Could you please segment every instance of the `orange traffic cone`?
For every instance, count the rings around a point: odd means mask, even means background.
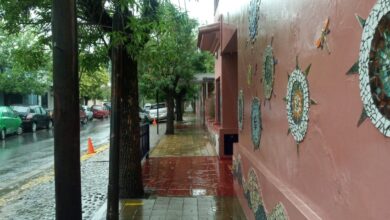
[[[157,125],[157,122],[155,117],[153,121],[153,126]]]
[[[94,148],[91,138],[88,138],[88,149],[87,154],[91,154],[96,153],[94,149]]]

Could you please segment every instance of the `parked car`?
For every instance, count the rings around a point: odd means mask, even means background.
[[[143,108],[144,111],[149,112],[150,109],[152,105],[151,103],[145,103],[144,107]]]
[[[22,126],[24,131],[26,130],[30,130],[34,132],[39,128],[45,128],[49,129],[52,128],[53,124],[52,118],[46,110],[40,106],[36,105],[32,106],[29,106],[15,105],[10,107],[19,115],[22,120]]]
[[[86,105],[82,105],[82,108],[86,115],[88,119],[89,120],[93,120],[93,113],[90,108]]]
[[[87,124],[88,120],[89,120],[88,118],[88,114],[84,111],[82,107],[80,107],[79,116],[81,125],[82,124]],[[53,123],[54,126],[54,110],[50,109],[46,109],[47,114],[49,115]],[[92,112],[88,111],[91,113],[91,118],[92,116]]]
[[[149,115],[148,112],[140,108],[139,109],[139,117],[141,122],[148,122],[148,123],[152,121],[152,120]]]
[[[88,123],[88,118],[86,113],[85,113],[83,108],[81,107],[80,106],[80,111],[78,112],[80,112],[79,116],[80,120],[80,123],[84,125]]]
[[[7,134],[17,133],[18,135],[23,133],[22,125],[22,121],[20,117],[9,107],[5,106],[0,106],[0,130],[1,128],[0,136],[0,140],[4,140]]]
[[[157,120],[166,120],[167,118],[167,108],[165,103],[160,103],[156,104],[152,104],[150,109],[149,112],[149,118],[152,120],[156,119]],[[158,110],[158,117],[157,114],[157,108]]]
[[[102,104],[104,105],[102,106],[105,106],[108,111],[111,111],[112,106],[111,108],[111,102],[106,102]]]
[[[105,106],[101,105],[95,105],[91,106],[91,109],[93,113],[93,117],[96,118],[100,119],[107,118],[108,118],[109,114],[110,114],[108,109]]]

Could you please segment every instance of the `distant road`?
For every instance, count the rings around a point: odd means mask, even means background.
[[[7,137],[4,141],[0,141],[0,197],[27,180],[54,165],[54,134],[53,129],[48,130],[44,129],[43,130],[39,130],[35,133],[27,132],[19,136],[16,135]],[[81,151],[84,152],[87,148],[87,141],[88,137],[91,137],[94,145],[97,146],[108,142],[109,138],[110,126],[109,119],[103,120],[94,120],[81,127],[80,139]]]

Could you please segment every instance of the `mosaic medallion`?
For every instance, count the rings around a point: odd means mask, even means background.
[[[257,176],[254,170],[255,169],[249,169],[248,179],[245,183],[244,187],[245,197],[247,201],[249,206],[253,212],[255,216],[255,219],[267,220],[267,218],[265,210],[263,205],[263,201],[261,195],[258,182],[257,181]]]
[[[309,94],[309,90],[307,78],[311,66],[308,67],[305,72],[302,72],[297,63],[297,67],[292,73],[289,77],[287,88],[286,105],[287,115],[289,126],[289,130],[297,143],[302,142],[306,134],[308,126],[309,116],[309,110],[310,104],[315,102],[310,100]]]
[[[379,0],[373,8],[367,20],[358,17],[358,20],[363,28],[363,33],[360,48],[360,54],[358,63],[353,66],[349,72],[350,73],[357,72],[358,69],[360,84],[360,93],[362,100],[364,109],[358,123],[359,126],[368,116],[376,128],[383,134],[388,137],[390,137],[390,0]]]
[[[249,6],[248,14],[249,32],[249,41],[253,44],[256,40],[258,33],[258,27],[260,12],[260,0],[251,0]]]
[[[284,207],[281,203],[278,203],[274,208],[270,214],[268,216],[267,220],[288,220],[288,216],[286,211]]]
[[[251,110],[251,136],[255,151],[256,150],[260,148],[260,144],[262,129],[261,110],[260,100],[258,98],[254,98],[252,101]]]
[[[288,220],[288,216],[286,211],[283,205],[279,203],[272,209],[271,213],[267,214],[264,205],[263,199],[261,193],[260,185],[258,181],[257,174],[253,168],[249,169],[248,176],[247,180],[242,174],[242,163],[241,156],[239,153],[237,157],[233,157],[233,171],[232,169],[234,179],[238,181],[239,185],[242,186],[245,198],[247,202],[248,206],[253,212],[254,216],[256,220]]]
[[[263,78],[263,88],[265,97],[267,100],[271,99],[273,89],[274,79],[274,74],[275,62],[273,54],[273,50],[271,45],[267,46],[264,53],[263,62],[263,75],[262,80]]]
[[[237,178],[238,184],[242,186],[243,184],[242,167],[241,157],[239,154],[237,157],[233,156],[233,166],[232,168],[233,176],[236,180]]]
[[[244,91],[240,90],[238,98],[238,121],[239,129],[240,131],[243,129],[243,125],[244,109],[244,97],[243,92]]]

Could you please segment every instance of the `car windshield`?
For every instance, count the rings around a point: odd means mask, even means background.
[[[29,107],[21,106],[13,106],[11,107],[14,111],[19,112],[28,112],[29,111]]]
[[[98,110],[103,110],[103,106],[94,106],[93,109]]]
[[[165,103],[159,103],[158,105],[156,104],[152,105],[150,109],[164,108],[165,107]]]

